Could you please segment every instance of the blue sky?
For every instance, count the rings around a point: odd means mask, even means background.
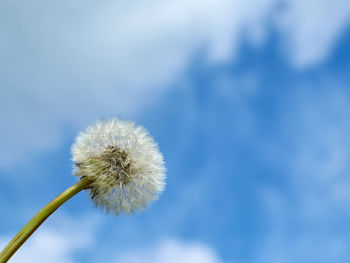
[[[271,0],[165,1],[151,0],[146,2],[84,1],[5,1],[0,2],[0,119],[2,126],[0,133],[0,205],[2,212],[0,223],[0,246],[4,246],[21,227],[44,205],[74,182],[70,157],[70,147],[77,133],[100,118],[114,116],[134,120],[147,128],[159,144],[167,165],[167,187],[159,200],[153,203],[147,211],[130,216],[107,215],[96,209],[85,193],[80,194],[61,207],[31,238],[13,258],[12,262],[143,262],[260,263],[349,262],[350,258],[350,161],[350,4],[348,0],[304,0],[287,1]]]

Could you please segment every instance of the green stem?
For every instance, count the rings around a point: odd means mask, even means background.
[[[0,263],[6,263],[10,258],[19,248],[31,235],[51,214],[65,202],[72,197],[78,193],[82,190],[87,188],[91,182],[85,178],[84,178],[66,190],[54,199],[37,213],[18,233],[2,251],[0,254]]]

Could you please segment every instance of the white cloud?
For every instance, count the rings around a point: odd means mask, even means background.
[[[45,151],[59,145],[65,131],[71,129],[75,131],[102,116],[118,115],[134,117],[142,113],[160,100],[171,84],[186,75],[186,70],[196,52],[203,50],[208,63],[219,63],[231,60],[234,56],[243,36],[247,36],[254,45],[261,45],[266,37],[270,21],[276,15],[275,10],[278,0],[260,0],[252,2],[237,0],[202,1],[198,0],[163,1],[155,0],[141,3],[133,1],[124,2],[108,1],[101,2],[71,1],[46,2],[39,0],[29,3],[22,0],[12,1],[6,0],[0,2],[0,104],[2,129],[1,136],[0,165],[12,165],[14,161],[33,153]],[[300,1],[288,1],[288,8],[278,19],[282,35],[286,36],[292,59],[298,65],[309,65],[322,60],[329,54],[334,43],[348,22],[350,10],[346,0],[328,1]],[[329,12],[336,15],[328,16]]]
[[[126,263],[136,263],[140,262],[149,263],[161,263],[165,262],[170,263],[218,263],[223,262],[217,255],[213,249],[201,243],[195,242],[185,242],[177,240],[172,239],[164,240],[154,247],[146,249],[134,250],[128,252],[120,256],[118,256],[115,262]]]
[[[11,261],[19,263],[30,262],[44,263],[48,262],[57,263],[66,262],[64,263],[77,262],[74,258],[77,252],[87,250],[93,246],[94,242],[93,238],[96,229],[99,224],[97,219],[89,216],[76,218],[64,217],[56,217],[53,223],[49,222],[45,222],[12,257]],[[10,241],[14,234],[13,234],[0,237],[0,247],[2,248]]]
[[[304,67],[316,64],[325,60],[331,52],[338,39],[349,24],[350,18],[350,5],[348,0],[294,0],[285,2],[286,7],[280,18],[279,23],[282,35],[285,37],[284,42],[287,46],[287,50],[292,52],[290,58],[297,67]]]
[[[24,1],[1,1],[0,8],[5,15],[0,16],[1,53],[0,76],[1,93],[0,100],[0,109],[3,113],[0,118],[3,127],[0,156],[2,165],[11,165],[13,161],[33,153],[47,150],[58,145],[65,130],[70,129],[76,130],[102,116],[117,115],[134,116],[142,112],[160,99],[172,81],[176,81],[185,71],[195,53],[203,47],[207,52],[208,61],[217,62],[229,59],[234,50],[243,27],[259,25],[274,0],[261,0],[248,7],[241,1],[220,0],[215,2],[194,0],[190,1],[150,1],[143,3],[124,3],[111,1],[96,3],[62,1],[48,4],[38,0],[30,5]]]

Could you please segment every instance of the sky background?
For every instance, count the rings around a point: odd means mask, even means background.
[[[13,258],[12,262],[51,262],[190,263],[342,263],[350,260],[350,0],[245,0],[87,1],[1,0],[0,8],[0,248],[4,246],[27,221],[48,202],[76,181],[72,174],[70,147],[78,132],[103,117],[116,117],[133,120],[147,128],[159,144],[167,165],[167,186],[165,192],[144,212],[130,216],[116,216],[104,214],[93,206],[86,193],[80,193],[51,216]]]

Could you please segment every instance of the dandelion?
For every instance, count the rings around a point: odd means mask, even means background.
[[[35,215],[20,231],[4,249],[0,254],[0,263],[6,262],[30,236],[56,209],[73,196],[83,190],[87,191],[95,205],[108,212],[112,212],[116,214],[124,213],[128,214],[145,209],[150,202],[157,199],[159,194],[164,190],[165,182],[165,169],[162,155],[153,139],[143,127],[137,126],[132,121],[122,121],[117,118],[98,122],[90,127],[85,131],[80,133],[72,147],[72,159],[75,165],[74,175],[79,177],[79,181],[54,199]]]
[[[81,178],[85,178],[91,181],[88,191],[95,204],[103,209],[119,214],[120,212],[129,213],[139,210],[144,209],[149,202],[157,199],[158,194],[164,190],[164,175],[165,169],[163,163],[163,157],[159,152],[156,144],[143,127],[137,126],[132,122],[128,121],[121,121],[118,119],[112,119],[107,121],[101,121],[90,127],[79,135],[72,147],[72,155],[76,167],[73,174]]]

